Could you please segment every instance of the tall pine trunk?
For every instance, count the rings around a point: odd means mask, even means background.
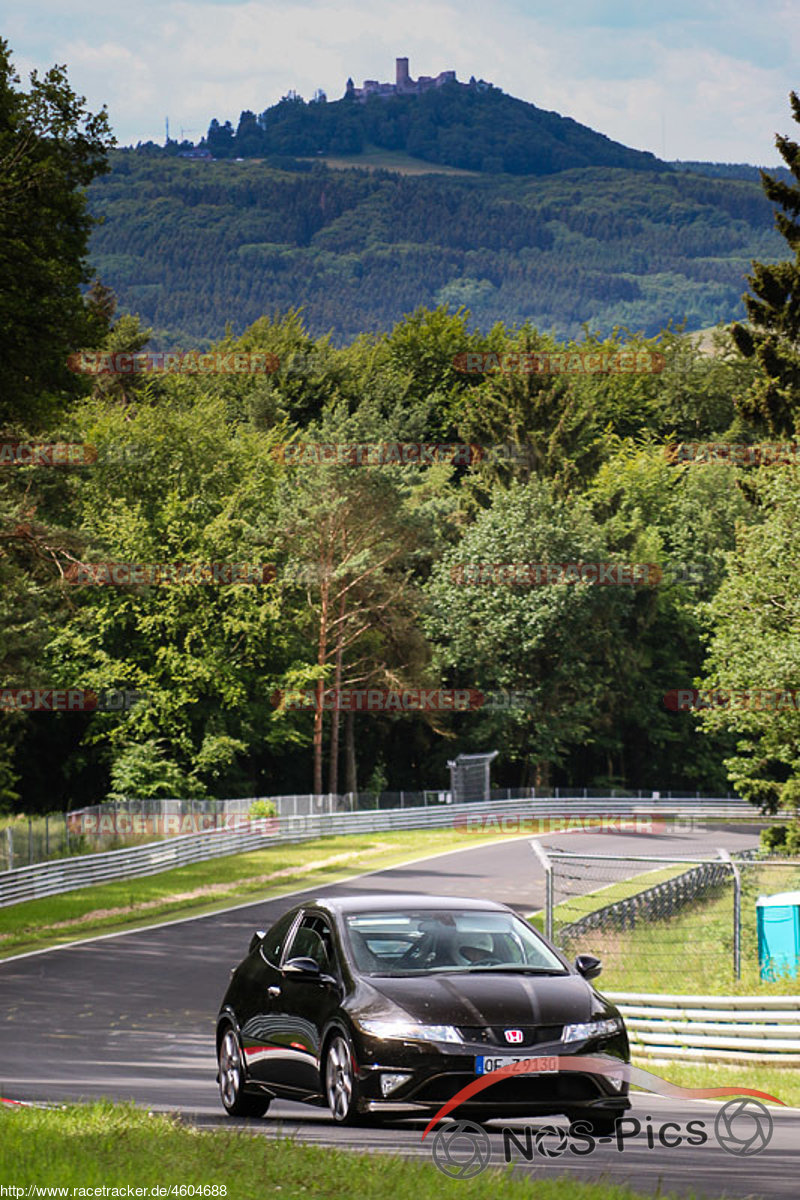
[[[354,711],[348,710],[345,716],[345,788],[348,793],[355,796],[357,792],[357,768],[354,731]]]
[[[321,676],[316,683],[315,692],[316,701],[314,719],[313,746],[313,791],[315,795],[322,795],[323,754],[324,680]],[[327,660],[328,619],[329,603],[329,577],[323,576],[320,587],[320,616],[318,650],[318,664],[323,670]]]
[[[334,794],[338,793],[338,774],[340,718],[339,699],[341,687],[343,658],[344,622],[343,620],[346,608],[346,594],[343,590],[340,601],[334,681],[334,703],[331,713],[331,726],[329,772],[329,793]]]

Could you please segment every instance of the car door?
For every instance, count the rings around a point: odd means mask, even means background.
[[[341,972],[330,924],[324,916],[307,912],[295,930],[283,954],[280,996],[275,998],[272,1020],[275,1041],[281,1047],[269,1060],[268,1067],[271,1080],[282,1088],[290,1087],[306,1095],[314,1095],[320,1092],[319,1058],[323,1030],[340,1003],[342,992]],[[300,958],[311,958],[321,967],[319,976],[298,975],[287,969],[291,961]]]
[[[275,1010],[282,991],[282,975],[280,967],[286,946],[301,918],[302,913],[295,911],[287,914],[276,923],[253,950],[237,972],[236,1007],[239,1022],[242,1045],[249,1076],[260,1082],[269,1082],[274,1076],[273,1059],[283,1052],[280,1012]]]

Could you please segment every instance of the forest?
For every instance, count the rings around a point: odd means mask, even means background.
[[[677,691],[737,695],[768,688],[791,699],[800,685],[800,486],[795,459],[800,396],[796,295],[800,148],[786,140],[782,151],[797,183],[764,186],[666,174],[649,206],[638,207],[631,175],[558,177],[547,184],[585,202],[559,207],[556,192],[517,195],[481,179],[450,212],[442,180],[426,182],[441,203],[407,212],[418,183],[334,172],[276,173],[252,163],[226,180],[205,164],[118,161],[105,179],[113,144],[104,115],[83,111],[59,67],[23,94],[13,85],[8,48],[0,42],[0,156],[9,162],[0,209],[0,443],[0,658],[0,804],[23,811],[52,810],[123,796],[258,796],[291,792],[446,787],[446,761],[462,751],[495,750],[494,783],[737,792],[768,808],[797,802],[799,713],[793,704],[677,706]],[[644,228],[667,264],[677,242],[701,279],[727,269],[735,229],[743,246],[780,247],[777,265],[751,264],[747,303],[708,349],[668,318],[655,331],[599,328],[592,319],[571,335],[526,318],[486,321],[466,296],[428,297],[401,283],[407,256],[362,246],[364,216],[385,239],[418,237],[422,216],[443,247],[490,264],[489,250],[470,248],[485,237],[513,271],[548,251],[547,226],[530,215],[544,204],[577,246],[573,268],[592,278],[615,252],[604,231],[613,217],[619,254],[636,255],[626,238]],[[229,221],[261,248],[268,215],[270,245],[305,246],[327,234],[330,256],[381,257],[406,310],[398,317],[357,309],[347,330],[304,308],[302,287],[259,299],[263,280],[279,278],[278,258],[238,255],[252,285],[250,306],[232,302]],[[98,254],[92,222],[104,194],[107,216],[127,203],[128,241],[116,244],[131,286],[160,286],[148,272],[159,261],[171,263],[170,287],[197,306],[208,331],[225,311],[228,328],[180,348],[217,354],[148,358],[154,333]],[[365,692],[449,696],[437,706],[327,704],[326,697]],[[123,697],[123,702],[64,706],[15,702],[34,692]],[[780,447],[775,453],[695,453],[696,445]],[[351,303],[343,276],[330,294],[342,314]],[[211,302],[205,310],[193,289],[202,273]],[[82,371],[95,354],[119,370]],[[464,707],[451,702],[456,692],[486,699]],[[777,233],[762,217],[779,206]]]
[[[670,322],[694,331],[739,317],[750,261],[779,258],[784,246],[773,225],[771,206],[758,183],[682,172],[591,167],[543,177],[408,175],[387,171],[333,170],[320,163],[295,162],[291,170],[255,161],[202,162],[115,150],[108,159],[112,169],[89,186],[90,213],[100,221],[90,240],[90,260],[95,272],[116,292],[122,310],[139,314],[160,348],[203,346],[224,335],[228,324],[238,336],[258,318],[300,308],[308,331],[342,345],[364,333],[385,331],[420,306],[470,309],[470,328],[530,324],[563,338],[580,336],[585,322],[608,336],[617,324],[653,337]]]

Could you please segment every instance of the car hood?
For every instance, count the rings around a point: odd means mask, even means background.
[[[579,975],[535,976],[516,974],[446,973],[437,975],[385,978],[370,977],[369,984],[375,1011],[380,1007],[379,997],[387,1002],[387,1007],[399,1006],[417,1022],[466,1026],[530,1025],[553,1025],[584,1021],[614,1011]]]

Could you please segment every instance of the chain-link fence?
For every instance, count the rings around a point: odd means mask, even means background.
[[[74,839],[70,842],[66,814],[58,812],[33,817],[11,818],[0,818],[0,871],[60,857],[80,850]]]
[[[603,960],[603,987],[623,991],[695,993],[723,991],[741,983],[757,991],[770,983],[779,991],[797,985],[797,979],[784,972],[772,972],[772,980],[763,979],[758,950],[756,902],[759,896],[800,889],[800,861],[761,856],[755,851],[732,857],[723,849],[703,859],[586,855],[539,849],[545,867],[546,899],[544,915],[545,932],[568,953],[592,952]]]
[[[437,788],[419,791],[405,790],[335,794],[293,794],[225,799],[159,798],[131,798],[32,817],[0,817],[0,871],[61,857],[134,846],[172,836],[222,828],[243,829],[255,804],[267,800],[279,819],[352,813],[453,806],[453,790]],[[648,813],[692,812],[700,819],[711,815],[759,819],[755,809],[739,798],[646,790],[521,787],[489,790],[491,803],[516,800],[553,806],[547,815],[574,816],[580,822],[603,814],[641,811],[630,806],[646,801]],[[610,803],[611,808],[596,809],[599,801]],[[503,831],[514,832],[504,824]]]

